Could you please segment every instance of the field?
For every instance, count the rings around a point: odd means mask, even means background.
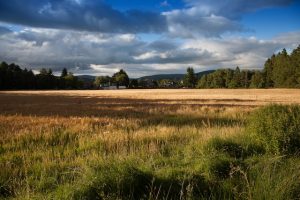
[[[259,143],[250,136],[247,124],[250,116],[258,109],[268,104],[300,104],[300,90],[292,89],[252,90],[248,89],[226,90],[183,90],[129,90],[107,91],[4,91],[0,93],[0,198],[7,199],[296,199],[300,198],[300,159],[296,156],[287,156]]]

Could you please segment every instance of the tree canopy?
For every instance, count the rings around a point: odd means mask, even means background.
[[[117,88],[120,86],[124,86],[128,87],[129,85],[129,78],[126,72],[122,69],[119,72],[115,73],[112,77],[112,81],[116,84]]]
[[[97,88],[102,86],[105,85],[109,85],[109,84],[111,80],[112,79],[108,76],[98,76],[97,78],[96,76],[94,83]]]
[[[210,74],[202,76],[202,77],[197,84],[197,88],[274,88],[300,88],[300,45],[295,49],[293,50],[291,54],[287,53],[286,49],[284,49],[280,52],[271,56],[265,63],[262,71],[254,70],[241,70],[237,66],[235,70],[229,69],[220,69]]]
[[[60,77],[54,76],[52,70],[48,69],[42,68],[39,73],[35,75],[31,70],[23,69],[13,63],[9,65],[3,61],[0,65],[0,89],[78,89],[82,87],[82,83],[78,79],[78,78],[71,73],[68,73],[66,69],[63,69]]]
[[[185,76],[184,75],[183,84],[184,86],[190,88],[194,88],[196,84],[197,80],[197,78],[194,72],[194,69],[192,67],[188,67],[187,70],[187,72]]]

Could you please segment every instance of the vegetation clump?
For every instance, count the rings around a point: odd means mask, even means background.
[[[271,105],[262,108],[254,112],[250,118],[248,123],[248,129],[253,137],[260,143],[264,146],[269,153],[280,155],[299,155],[300,151],[300,105]]]

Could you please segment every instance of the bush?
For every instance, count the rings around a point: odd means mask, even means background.
[[[248,125],[248,129],[252,135],[259,143],[263,144],[268,152],[273,154],[290,155],[295,155],[300,153],[300,106],[296,105],[271,105],[262,108],[253,113],[249,119]]]

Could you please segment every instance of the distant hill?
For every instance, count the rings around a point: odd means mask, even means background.
[[[87,75],[81,75],[77,76],[79,80],[83,81],[84,82],[94,82],[94,81],[96,77],[97,76]]]
[[[183,79],[185,74],[158,74],[156,75],[144,76],[137,79],[142,80],[154,80],[156,81],[164,79],[176,80],[180,80]],[[204,71],[196,73],[196,76],[199,78],[203,76],[204,75],[206,75],[214,72],[216,70],[206,70],[208,71]]]
[[[155,75],[145,76],[138,78],[138,80],[154,80],[156,81],[164,79],[176,80],[180,80],[183,79],[185,74],[159,74]],[[84,82],[94,82],[96,76],[88,75],[81,75],[77,76],[79,80],[80,80]],[[204,71],[196,73],[197,77],[200,78],[201,76],[209,74],[214,72],[216,70],[206,70],[208,71]]]
[[[164,79],[179,80],[183,78],[184,76],[184,74],[158,74],[156,75],[144,76],[137,79],[142,80],[154,80],[156,81]]]
[[[204,75],[206,75],[214,72],[217,70],[208,70],[204,71],[196,73],[196,75],[199,79],[200,78]]]

